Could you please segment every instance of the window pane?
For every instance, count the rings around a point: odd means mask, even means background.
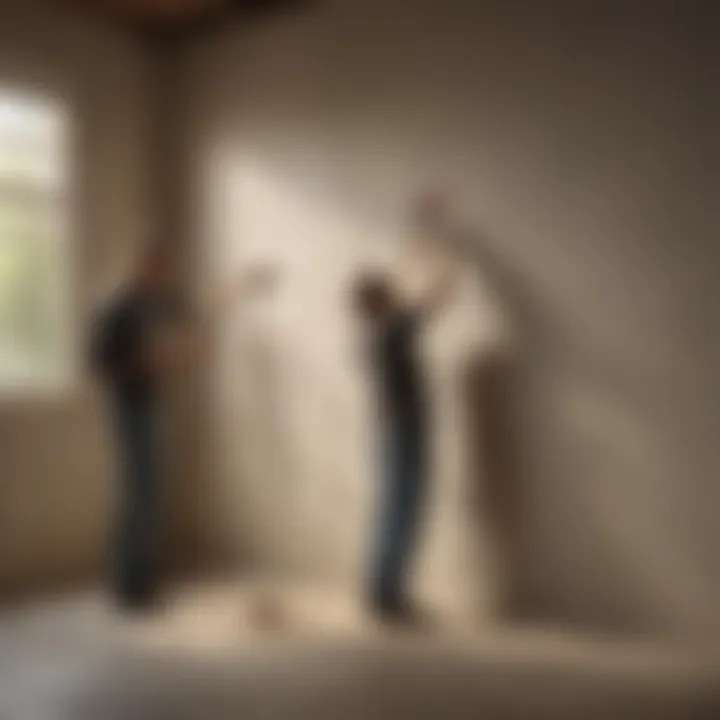
[[[53,378],[62,366],[62,325],[59,310],[58,279],[62,272],[61,245],[53,241],[61,231],[55,220],[55,207],[50,201],[21,202],[0,197],[0,384],[13,384]]]
[[[38,99],[4,93],[0,90],[0,179],[21,181],[57,186],[63,179],[65,139],[63,135],[64,121],[62,106]]]

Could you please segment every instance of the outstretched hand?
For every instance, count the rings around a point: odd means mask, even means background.
[[[453,213],[450,198],[441,188],[429,188],[420,193],[412,199],[410,208],[411,220],[418,237],[423,237],[427,239],[434,237],[442,236],[450,223]]]
[[[410,303],[427,315],[433,314],[447,303],[457,282],[457,249],[455,245],[453,214],[448,196],[439,189],[429,189],[414,198],[411,207],[411,224],[414,232],[408,255],[405,260],[405,274],[410,280],[410,285],[416,286],[410,293]]]
[[[242,299],[272,290],[277,284],[279,277],[277,269],[273,265],[265,264],[243,269],[229,284],[227,288],[216,298],[215,311],[223,311]]]
[[[279,279],[279,274],[276,267],[269,265],[260,265],[247,270],[240,276],[239,281],[240,289],[250,293],[254,293],[272,290],[276,286]]]

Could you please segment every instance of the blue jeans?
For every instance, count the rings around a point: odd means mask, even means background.
[[[381,482],[375,552],[372,571],[372,602],[382,605],[396,605],[404,601],[406,578],[410,569],[415,542],[416,531],[425,496],[427,473],[427,451],[426,434],[420,422],[397,424],[384,428],[382,442]]]
[[[124,596],[153,591],[158,580],[159,566],[160,498],[162,476],[161,453],[158,435],[156,404],[152,398],[135,396],[118,393],[113,398],[113,407],[118,445],[120,467],[113,561],[117,591]]]

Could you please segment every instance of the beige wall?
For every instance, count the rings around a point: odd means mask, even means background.
[[[515,566],[524,606],[535,616],[607,627],[692,629],[716,627],[718,600],[718,453],[714,434],[720,420],[716,373],[720,348],[715,281],[718,254],[709,135],[717,124],[717,78],[712,77],[713,17],[708,3],[433,2],[417,0],[334,0],[305,15],[227,30],[193,44],[183,66],[189,176],[190,240],[206,280],[253,252],[279,257],[289,278],[268,318],[234,315],[221,330],[214,377],[197,418],[211,439],[199,457],[197,530],[211,549],[244,561],[270,562],[351,577],[358,572],[370,490],[360,386],[350,377],[346,328],[336,303],[344,280],[362,256],[397,237],[403,200],[428,178],[449,181],[477,235],[478,268],[486,288],[498,282],[522,346],[515,382],[521,410],[514,455],[519,467],[513,510],[523,529]],[[457,543],[446,545],[435,572],[457,563]],[[474,580],[487,584],[487,568],[476,564]]]
[[[147,230],[149,217],[148,91],[145,52],[135,40],[116,30],[95,22],[86,22],[35,3],[4,2],[0,15],[0,82],[31,86],[66,100],[71,111],[76,145],[73,157],[77,209],[72,248],[76,258],[75,331],[84,332],[84,322],[102,272],[113,266],[115,253],[137,240]],[[25,397],[0,398],[0,588],[42,582],[97,571],[104,560],[109,485],[100,410],[82,373],[68,396],[51,400]]]

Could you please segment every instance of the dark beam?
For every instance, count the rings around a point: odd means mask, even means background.
[[[168,37],[178,39],[213,30],[238,17],[252,20],[281,11],[291,10],[308,5],[308,0],[223,0],[219,2],[211,2],[205,7],[200,7],[176,14],[159,12],[150,9],[144,13],[140,7],[130,4],[124,6],[122,0],[57,0],[58,4],[66,7],[71,11],[90,13],[107,18],[133,31],[141,33],[151,39]]]

